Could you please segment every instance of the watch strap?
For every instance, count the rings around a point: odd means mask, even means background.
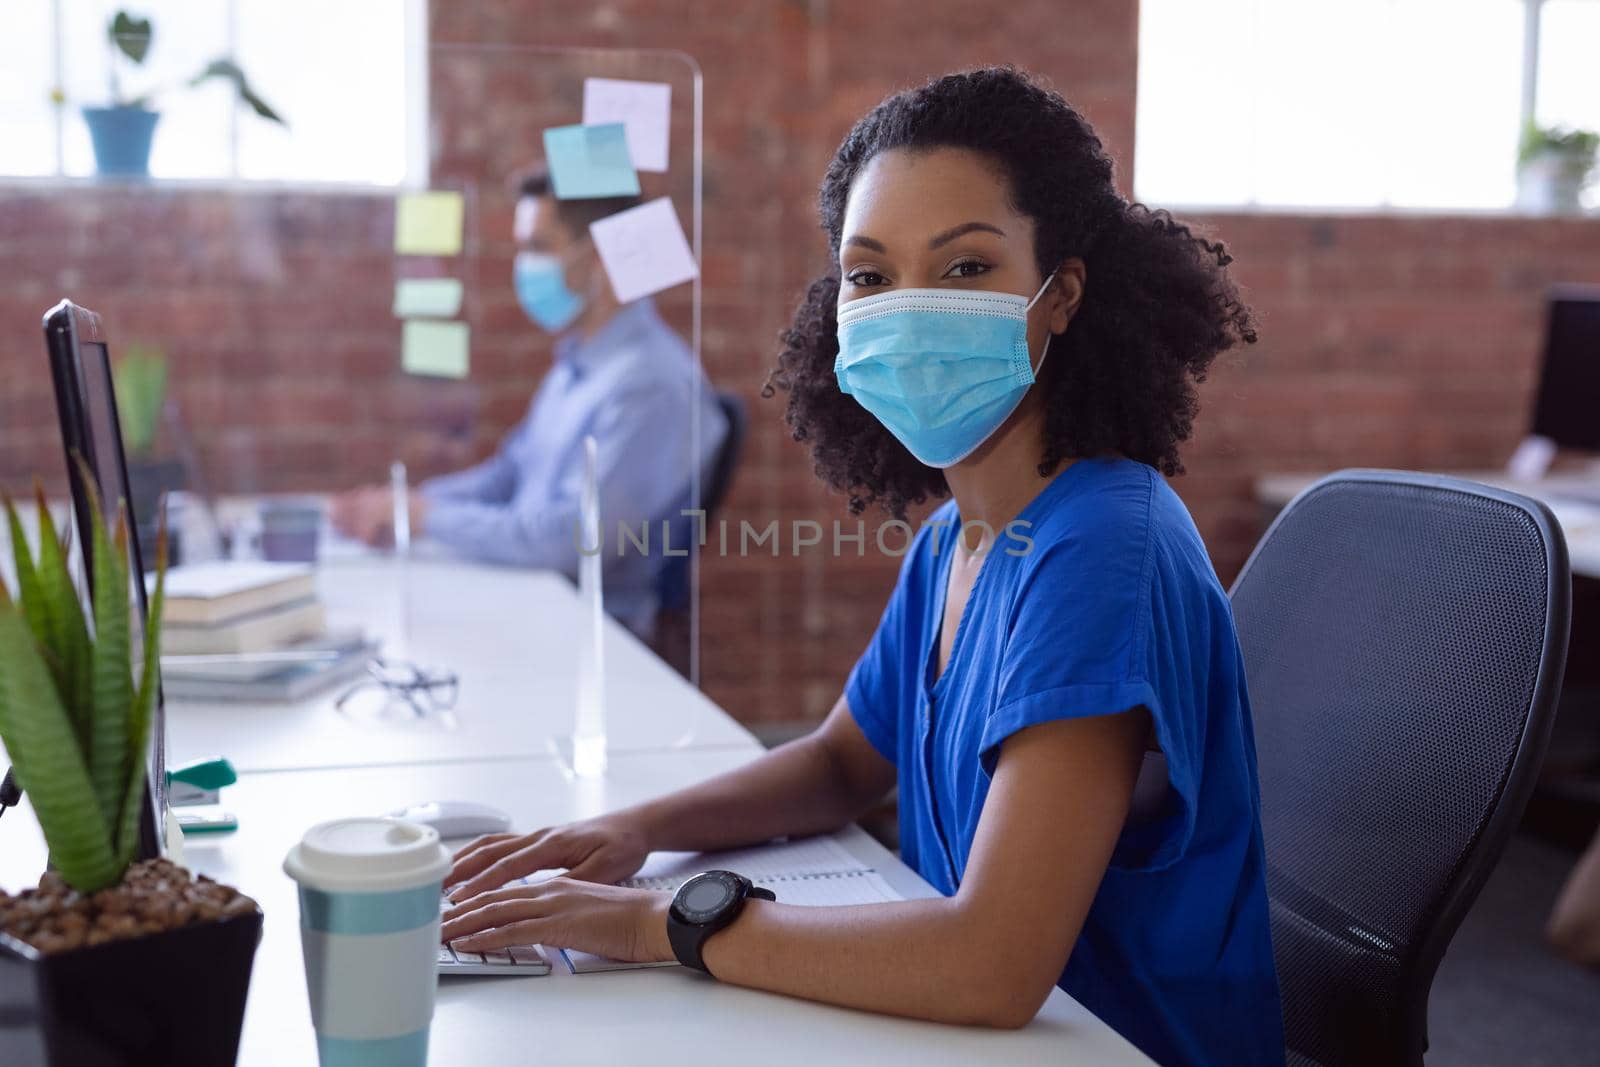
[[[717,921],[704,924],[687,923],[679,919],[674,910],[669,909],[667,924],[669,943],[678,962],[683,965],[711,975],[702,955],[704,943],[713,934],[731,925],[742,911],[745,900],[754,899],[776,901],[776,895],[772,890],[755,885],[747,879],[740,877],[744,887],[742,894]]]
[[[701,950],[705,937],[709,935],[706,928],[682,922],[670,912],[667,925],[669,941],[674,954],[679,963],[707,974],[710,973],[703,961]]]

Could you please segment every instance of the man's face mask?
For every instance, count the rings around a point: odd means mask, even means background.
[[[559,332],[571,324],[584,309],[585,299],[567,286],[562,261],[553,255],[524,251],[517,254],[514,261],[514,286],[519,304],[532,321],[542,329],[551,333]]]
[[[837,314],[839,352],[834,369],[841,389],[871,413],[924,465],[946,469],[970,455],[1005,422],[1035,380],[1026,338],[1027,314],[1054,279],[1053,272],[1032,300],[1013,294],[969,290],[907,289],[860,298],[840,305]]]

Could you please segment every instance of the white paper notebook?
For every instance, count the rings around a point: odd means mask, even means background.
[[[747,849],[714,853],[654,852],[637,875],[619,884],[630,887],[672,891],[692,876],[708,869],[732,870],[775,892],[779,903],[807,906],[837,906],[887,902],[902,898],[874,869],[863,864],[830,837],[819,837]],[[558,954],[575,974],[646,967],[677,966],[675,962],[643,964],[623,962],[576,951],[563,950]]]

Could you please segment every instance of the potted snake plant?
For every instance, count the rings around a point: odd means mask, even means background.
[[[6,1067],[95,1067],[114,1064],[206,1065],[234,1063],[253,958],[263,918],[254,901],[157,856],[140,856],[140,825],[148,810],[147,761],[159,681],[159,646],[165,572],[165,537],[158,538],[156,580],[140,650],[130,593],[126,523],[121,506],[112,532],[93,503],[91,596],[86,607],[70,576],[67,543],[57,534],[42,491],[38,490],[39,544],[34,555],[10,499],[4,501],[17,573],[15,592],[0,579],[0,738],[49,848],[50,866],[35,888],[0,896],[0,1056]]]

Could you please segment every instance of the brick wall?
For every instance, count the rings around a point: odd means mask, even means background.
[[[1203,409],[1187,459],[1190,473],[1174,482],[1198,521],[1224,580],[1235,574],[1261,530],[1250,484],[1262,471],[1319,471],[1348,466],[1479,470],[1502,466],[1527,428],[1543,332],[1546,287],[1559,281],[1600,282],[1600,219],[1550,220],[1487,216],[1299,216],[1228,214],[1202,217],[1239,260],[1233,267],[1262,318],[1261,341],[1236,358],[1229,352],[1202,391]]]
[[[65,293],[107,314],[117,337],[160,342],[172,356],[177,398],[206,466],[226,473],[227,489],[327,488],[377,477],[396,454],[426,474],[481,456],[520,414],[546,360],[546,346],[520,318],[508,287],[510,201],[500,175],[525,160],[544,116],[540,85],[557,97],[571,89],[545,67],[450,52],[431,71],[436,180],[476,189],[464,261],[474,333],[473,372],[463,384],[409,380],[396,369],[399,328],[389,314],[392,209],[386,197],[0,185],[0,485],[58,463],[47,383],[37,374],[39,312]],[[804,451],[787,439],[777,402],[757,397],[779,331],[808,280],[826,266],[813,206],[820,171],[851,122],[886,93],[947,69],[1006,60],[1047,75],[1097,126],[1128,182],[1134,117],[1136,5],[1120,0],[1023,0],[1000,6],[915,2],[563,0],[481,0],[432,5],[434,43],[681,49],[704,68],[705,176],[704,362],[717,385],[742,391],[752,411],[751,439],[725,514],[731,523],[845,518],[843,504],[814,483]],[[1216,214],[1197,219],[1227,243],[1263,321],[1262,342],[1214,369],[1180,489],[1227,580],[1260,531],[1250,483],[1261,471],[1357,465],[1464,467],[1499,464],[1521,433],[1535,366],[1544,286],[1556,280],[1600,282],[1600,223],[1493,217]],[[825,712],[876,620],[896,567],[868,545],[864,558],[815,554],[706,559],[703,589],[703,683],[714,698],[746,721],[810,718]],[[670,318],[686,322],[682,292],[665,301]]]

